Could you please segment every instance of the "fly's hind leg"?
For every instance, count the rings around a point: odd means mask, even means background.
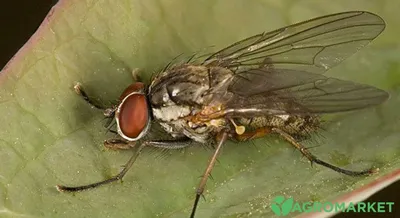
[[[360,176],[369,175],[375,172],[375,170],[374,169],[370,169],[362,171],[354,171],[343,169],[323,161],[319,159],[315,156],[305,147],[299,143],[290,135],[282,130],[278,128],[271,128],[272,132],[279,134],[280,136],[292,145],[302,153],[311,163],[315,163],[324,166],[340,173],[342,173],[351,176]]]
[[[151,147],[157,147],[171,149],[178,149],[190,146],[192,145],[189,139],[181,139],[177,140],[165,140],[145,141],[141,143],[139,147],[123,167],[121,171],[116,175],[108,179],[101,181],[85,185],[79,186],[71,186],[57,185],[56,187],[58,191],[63,192],[75,192],[82,191],[94,188],[117,181],[122,181],[122,179],[132,166],[142,151],[144,147],[150,146]],[[122,143],[132,143],[128,146],[134,147],[136,142],[124,142],[121,140],[112,139],[107,142],[115,146]]]

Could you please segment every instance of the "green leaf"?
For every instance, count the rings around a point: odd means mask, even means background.
[[[248,36],[314,17],[347,10],[367,10],[381,15],[388,23],[385,33],[376,39],[374,43],[328,73],[332,76],[369,84],[388,90],[392,96],[389,101],[378,107],[333,117],[313,139],[303,142],[307,147],[319,146],[311,150],[315,155],[326,161],[348,169],[360,170],[373,166],[381,168],[377,174],[367,177],[352,178],[318,166],[312,166],[286,143],[274,136],[245,143],[229,143],[225,145],[206,188],[205,201],[200,200],[197,217],[274,216],[270,206],[275,196],[293,197],[296,202],[328,201],[362,186],[400,167],[399,123],[400,91],[400,72],[398,30],[399,14],[396,10],[397,0],[369,1],[364,0],[324,2],[317,1],[221,0],[188,1],[184,0],[135,0],[121,1],[63,0],[56,5],[37,32],[1,73],[0,108],[2,127],[0,131],[0,217],[187,217],[194,201],[194,192],[212,151],[199,147],[165,153],[145,150],[123,181],[78,194],[58,193],[55,184],[79,185],[98,181],[116,174],[134,151],[108,151],[102,148],[102,141],[111,137],[102,126],[103,121],[102,112],[92,108],[74,93],[73,84],[78,81],[84,85],[90,95],[105,103],[113,102],[131,81],[131,70],[140,68],[146,80],[180,53],[191,54],[205,49],[216,50]]]

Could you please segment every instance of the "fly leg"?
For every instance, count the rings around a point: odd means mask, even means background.
[[[76,192],[94,188],[99,187],[99,186],[114,182],[122,179],[127,172],[131,167],[138,157],[142,150],[146,145],[145,143],[144,143],[140,145],[139,149],[135,152],[124,166],[122,170],[116,175],[108,179],[98,182],[93,183],[86,185],[71,187],[72,186],[57,185],[56,187],[58,191],[63,192]]]
[[[132,77],[135,82],[142,82],[142,78],[140,76],[140,71],[142,71],[138,68],[134,68],[136,69],[133,69],[131,75],[132,73]]]
[[[81,83],[77,82],[74,86],[74,88],[75,92],[85,100],[90,106],[98,109],[105,110],[106,108],[101,105],[97,104],[94,100],[90,98],[84,90]]]
[[[157,140],[145,142],[150,146],[155,148],[174,149],[180,149],[192,146],[193,141],[191,139],[184,137],[183,138],[179,138],[170,140]]]
[[[77,82],[76,83],[73,88],[74,88],[75,92],[85,100],[91,107],[103,110],[105,110],[104,114],[106,117],[110,117],[114,116],[115,109],[114,108],[110,108],[104,107],[105,106],[99,104],[87,95],[87,94],[83,88],[81,83]],[[132,77],[134,81],[142,81],[142,80],[139,74],[140,74],[140,72],[139,68],[136,68],[132,70]]]
[[[109,118],[114,116],[116,108],[115,107],[109,108],[104,107],[104,106],[99,104],[87,95],[87,94],[80,83],[78,81],[74,86],[74,88],[75,92],[85,100],[91,107],[99,109],[104,111],[103,113],[105,117]]]
[[[194,218],[196,210],[199,200],[202,195],[207,181],[214,166],[217,159],[217,157],[222,146],[227,139],[228,138],[228,134],[227,132],[223,132],[217,135],[217,146],[215,151],[213,155],[210,159],[207,167],[204,173],[196,191],[196,196],[194,204],[192,209],[191,218]]]
[[[173,149],[178,149],[190,146],[189,139],[185,139],[171,140],[164,140],[146,141],[141,143],[138,149],[131,157],[118,174],[108,179],[98,182],[92,183],[87,185],[79,186],[72,187],[72,186],[57,185],[56,187],[58,191],[63,192],[75,192],[82,191],[94,188],[117,181],[122,180],[122,179],[132,166],[142,151],[144,147],[148,146],[153,147]],[[112,139],[107,142],[112,144],[113,143],[118,144],[122,143],[122,140],[118,141],[116,139]],[[134,142],[130,142],[132,147],[134,146]]]
[[[125,150],[133,148],[136,144],[136,141],[128,141],[124,139],[120,139],[114,138],[116,139],[109,139],[104,141],[104,146],[109,149],[114,150]]]
[[[342,173],[351,176],[360,176],[369,175],[375,172],[374,169],[370,169],[362,171],[354,171],[343,169],[339,167],[332,165],[317,158],[317,157],[310,153],[308,149],[299,143],[290,135],[282,130],[278,128],[272,128],[272,131],[278,134],[302,153],[311,163],[311,164],[315,163],[324,166],[340,173]]]
[[[193,141],[187,138],[178,138],[180,139],[166,140],[161,140],[147,141],[143,143],[145,143],[149,146],[157,148],[174,149],[179,149],[184,148],[190,146]],[[123,139],[113,138],[115,139],[109,139],[104,141],[104,146],[109,149],[116,150],[125,150],[133,148],[136,144],[138,142],[134,141],[130,141]]]

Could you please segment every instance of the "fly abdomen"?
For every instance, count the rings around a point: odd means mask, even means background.
[[[274,116],[267,116],[248,118],[238,118],[237,123],[246,127],[246,130],[250,130],[249,131],[264,127],[273,127],[278,128],[295,137],[301,138],[308,137],[310,133],[318,129],[320,125],[320,120],[318,116],[306,115],[302,116],[298,115],[276,115]]]

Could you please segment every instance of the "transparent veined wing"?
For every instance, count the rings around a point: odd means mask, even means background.
[[[223,49],[206,58],[203,64],[209,65],[226,67],[236,72],[241,72],[257,68],[272,67],[275,69],[293,69],[317,73],[322,73],[336,65],[366,45],[380,34],[385,29],[385,23],[383,19],[377,15],[369,12],[359,11],[350,11],[316,18],[306,21],[288,26],[266,33],[262,33],[245,39]]]
[[[316,18],[272,31],[247,38],[217,52],[206,59],[203,65],[224,67],[236,72],[228,87],[227,93],[220,97],[221,102],[225,105],[224,114],[232,116],[245,116],[283,114],[298,114],[329,113],[359,109],[379,104],[388,98],[388,93],[375,87],[328,77],[322,75],[325,71],[340,63],[366,45],[380,34],[385,29],[385,23],[382,18],[369,12],[357,11],[351,11]]]
[[[251,74],[253,79],[258,78],[260,82],[257,83],[252,80],[248,80],[244,78],[236,77],[231,82],[223,100],[224,110],[223,114],[230,116],[241,116],[248,117],[260,115],[301,114],[314,114],[340,112],[360,109],[379,104],[386,100],[389,96],[386,91],[371,86],[324,76],[324,75],[304,71],[292,70],[272,70],[268,69],[255,69],[247,71],[246,74]]]

